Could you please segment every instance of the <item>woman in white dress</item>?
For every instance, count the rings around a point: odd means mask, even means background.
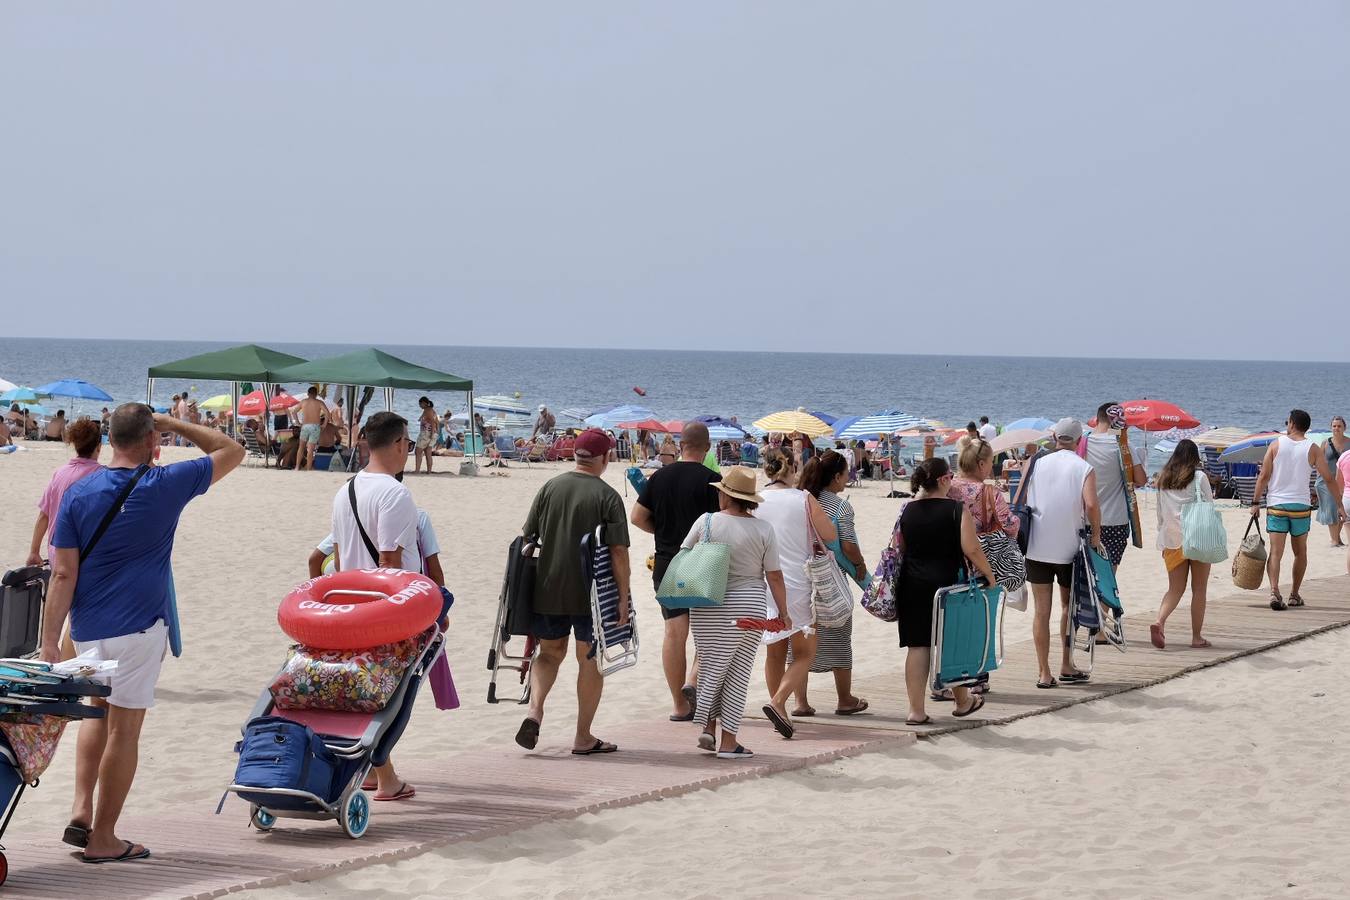
[[[783,738],[791,738],[795,730],[787,710],[788,699],[794,692],[803,691],[815,656],[817,642],[809,581],[805,569],[816,537],[825,545],[837,539],[836,527],[814,496],[796,487],[796,472],[792,457],[772,450],[765,458],[765,473],[770,480],[762,492],[764,498],[756,514],[759,519],[772,525],[776,536],[791,622],[785,630],[764,634],[768,650],[765,665],[765,680],[771,696],[763,711]],[[792,652],[792,662],[788,663],[789,646]]]

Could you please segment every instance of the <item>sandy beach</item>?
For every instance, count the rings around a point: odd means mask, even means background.
[[[548,826],[286,891],[308,896],[377,891],[385,897],[454,893],[575,896],[623,883],[633,892],[711,896],[718,888],[691,874],[725,858],[729,836],[737,836],[745,892],[753,896],[830,892],[928,894],[960,884],[959,895],[1039,896],[1054,886],[1102,896],[1178,894],[1264,896],[1295,882],[1294,896],[1326,896],[1336,869],[1318,835],[1340,834],[1343,779],[1333,763],[1340,714],[1327,683],[1350,638],[1340,632],[1114,700],[802,772]],[[276,625],[276,604],[305,574],[305,557],[327,530],[339,474],[280,472],[251,465],[236,473],[186,509],[173,556],[187,652],[166,665],[142,744],[141,766],[127,812],[213,808],[234,769],[232,748],[249,708],[283,660],[288,641]],[[447,647],[465,708],[439,713],[425,691],[396,757],[430,762],[456,751],[494,746],[511,755],[519,707],[487,705],[485,660],[506,549],[539,485],[564,465],[509,468],[509,477],[409,476],[407,483],[437,528],[448,585],[456,596]],[[651,537],[634,532],[635,596],[645,657],[639,667],[610,678],[595,730],[633,719],[664,719],[669,703],[659,666],[660,618],[642,560],[651,552]],[[21,563],[41,490],[67,450],[31,444],[0,462],[10,510],[0,525],[8,565]],[[1152,543],[1154,502],[1145,494],[1146,549],[1128,551],[1120,573],[1132,653],[1149,653],[1146,627],[1163,591],[1164,570]],[[11,829],[60,835],[70,798],[73,728],[38,789],[26,796]],[[849,491],[869,565],[888,536],[899,505],[879,482]],[[893,628],[860,613],[855,632],[856,672],[861,676],[897,671],[902,661]],[[541,745],[562,745],[571,738],[570,662],[550,703]],[[1310,578],[1345,574],[1345,559],[1317,528],[1310,539]],[[1029,620],[1010,611],[1008,640],[1029,640]],[[1230,503],[1225,514],[1232,546],[1248,516]],[[1225,564],[1214,567],[1212,596],[1232,589]],[[834,693],[821,678],[813,694],[817,706],[829,705]],[[624,494],[621,467],[613,466],[605,478]],[[757,707],[764,690],[757,676],[749,697]],[[1187,628],[1184,608],[1172,624],[1178,636]],[[1064,852],[1067,840],[1080,842],[1090,853]],[[186,458],[193,450],[169,450],[166,459]]]

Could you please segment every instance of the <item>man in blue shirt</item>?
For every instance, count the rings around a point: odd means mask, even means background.
[[[96,650],[101,658],[118,662],[108,699],[92,701],[106,707],[106,718],[87,720],[80,729],[77,747],[74,805],[64,841],[84,848],[83,861],[101,863],[149,857],[146,847],[116,837],[115,827],[135,775],[140,733],[146,710],[154,705],[154,690],[166,648],[170,557],[179,516],[188,502],[238,466],[246,453],[242,446],[219,431],[156,413],[142,403],[120,405],[110,419],[109,437],[114,453],[107,467],[73,484],[62,500],[51,542],[52,576],[42,628],[40,659],[58,662],[60,631],[68,613],[77,652]],[[163,431],[205,450],[206,457],[159,467],[152,466]],[[130,484],[131,489],[99,538],[95,534]]]

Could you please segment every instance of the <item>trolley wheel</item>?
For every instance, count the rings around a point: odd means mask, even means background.
[[[0,885],[3,885],[7,879],[8,871],[8,862],[6,857],[3,852],[0,852]]]
[[[355,839],[362,837],[368,827],[370,816],[370,802],[368,796],[364,791],[356,790],[350,794],[339,810],[339,824],[349,837]]]
[[[252,826],[263,832],[269,832],[276,825],[277,817],[265,809],[253,803],[250,807],[250,822]]]

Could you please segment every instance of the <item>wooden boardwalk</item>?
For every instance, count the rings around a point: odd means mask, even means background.
[[[856,690],[872,702],[868,715],[856,717],[821,716],[802,720],[794,741],[777,740],[762,721],[747,723],[747,742],[759,752],[752,761],[725,762],[693,750],[689,725],[658,723],[631,726],[610,735],[624,749],[610,756],[574,758],[562,748],[526,754],[507,747],[455,755],[434,769],[409,766],[405,775],[419,787],[418,797],[410,803],[375,804],[369,833],[357,842],[344,837],[335,823],[283,819],[276,831],[265,835],[248,828],[246,803],[230,797],[221,816],[193,807],[172,818],[127,818],[123,831],[146,842],[154,852],[152,860],[108,866],[83,866],[53,835],[21,836],[12,828],[5,846],[12,870],[2,895],[20,898],[217,896],[235,891],[313,879],[344,870],[407,857],[456,842],[500,835],[549,821],[803,767],[870,750],[898,747],[921,736],[1002,723],[1151,684],[1350,623],[1350,581],[1343,577],[1307,582],[1304,593],[1310,607],[1274,614],[1257,591],[1211,599],[1206,630],[1214,648],[1158,651],[1147,644],[1146,615],[1129,619],[1129,633],[1136,641],[1126,654],[1100,647],[1093,679],[1086,685],[1037,690],[1031,644],[1011,645],[979,721],[951,719],[948,704],[930,704],[931,727],[906,727],[900,673],[858,680]],[[1030,627],[1024,614],[1008,612],[1007,633]],[[1172,622],[1176,637],[1189,633],[1186,608]]]

